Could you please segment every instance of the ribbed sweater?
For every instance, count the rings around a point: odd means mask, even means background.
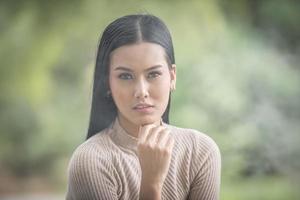
[[[118,200],[135,200],[139,199],[139,192],[141,180],[141,170],[137,153],[137,147],[138,139],[128,134],[120,125],[117,119],[109,127],[93,136],[80,145],[74,152],[69,163],[68,172],[68,188],[66,200]],[[165,123],[162,125],[169,128],[175,141],[173,149],[168,173],[164,182],[161,196],[163,200],[181,200],[185,199],[196,200],[214,200],[219,199],[221,160],[219,148],[213,140],[205,134],[192,129],[179,128]]]

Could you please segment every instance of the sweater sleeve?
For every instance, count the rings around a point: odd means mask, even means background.
[[[189,200],[218,200],[219,198],[220,183],[221,169],[221,157],[219,149],[217,145],[211,138],[207,137],[205,144],[199,144],[206,147],[206,151],[204,157],[200,162],[201,166],[191,184],[189,195]],[[194,155],[201,158],[203,155],[199,155],[201,153],[203,154],[203,152],[197,151],[202,148],[198,145],[197,149],[196,151],[198,155]],[[196,158],[195,160],[200,160]]]
[[[117,190],[117,184],[113,174],[114,169],[108,159],[102,156],[98,153],[95,149],[87,147],[88,148],[82,148],[74,153],[70,162],[68,172],[68,190],[66,198],[68,200],[95,200],[102,199],[113,200],[118,199]]]

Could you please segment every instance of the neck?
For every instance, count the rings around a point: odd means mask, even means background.
[[[137,125],[127,120],[122,117],[119,117],[118,115],[118,119],[121,126],[128,134],[134,137],[138,138],[139,132],[140,127],[144,125]],[[156,126],[160,125],[161,121],[160,120],[155,122],[152,124],[158,125]]]

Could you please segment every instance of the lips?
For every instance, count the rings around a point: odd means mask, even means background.
[[[134,109],[142,109],[151,107],[155,107],[153,105],[144,103],[140,103],[136,104],[133,108]]]

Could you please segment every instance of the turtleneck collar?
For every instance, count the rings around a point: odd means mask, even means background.
[[[111,131],[110,135],[112,139],[117,145],[122,147],[133,151],[136,152],[137,149],[138,139],[137,137],[132,136],[128,133],[126,131],[120,124],[120,123],[117,117],[112,124],[111,127]]]
[[[111,138],[117,145],[126,149],[128,149],[135,152],[136,154],[137,150],[138,138],[131,135],[121,126],[119,121],[117,117],[116,118],[113,122],[110,127],[110,134]],[[167,125],[163,122],[160,123],[164,126]]]

